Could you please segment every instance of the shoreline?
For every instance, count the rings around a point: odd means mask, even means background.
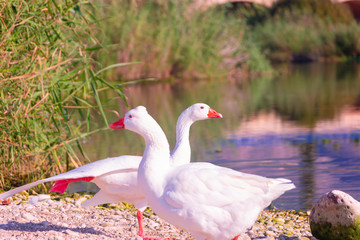
[[[37,197],[29,196],[25,193],[20,193],[12,197],[12,202],[8,205],[0,205],[0,236],[4,239],[16,240],[29,239],[49,239],[53,240],[76,239],[116,239],[139,240],[143,239],[137,236],[137,228],[136,209],[126,203],[108,204],[105,206],[81,207],[80,204],[92,195],[85,195],[76,194],[68,195],[61,195],[53,194],[49,195],[41,194]],[[263,211],[254,225],[246,235],[242,236],[239,240],[257,240],[261,239],[270,240],[316,240],[311,235],[310,228],[308,222],[308,213],[304,211],[270,209]],[[188,232],[178,229],[164,221],[147,209],[144,214],[144,232],[149,236],[174,239],[193,239]]]

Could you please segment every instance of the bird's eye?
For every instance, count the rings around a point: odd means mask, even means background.
[[[129,118],[133,118],[133,116],[131,115],[128,116]]]
[[[204,109],[204,106],[199,107],[202,109]]]

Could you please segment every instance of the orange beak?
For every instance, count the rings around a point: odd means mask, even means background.
[[[207,113],[208,118],[222,118],[222,114],[221,114],[210,108],[209,109],[208,115]]]
[[[112,129],[123,129],[125,128],[124,121],[124,117],[119,120],[115,122],[108,126]]]

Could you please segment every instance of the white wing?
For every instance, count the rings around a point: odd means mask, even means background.
[[[0,194],[0,199],[6,199],[10,197],[15,194],[33,187],[40,184],[48,182],[55,181],[70,179],[74,179],[90,177],[97,177],[106,174],[120,172],[132,172],[137,171],[138,165],[142,158],[141,156],[124,155],[119,157],[109,158],[101,160],[84,165],[80,167],[64,173],[44,179],[39,180],[22,186],[11,190],[4,193]]]

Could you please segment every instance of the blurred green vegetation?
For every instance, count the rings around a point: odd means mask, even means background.
[[[155,77],[161,79],[173,77],[185,79],[194,78],[213,78],[226,75],[237,62],[237,59],[243,59],[247,52],[242,40],[244,32],[244,25],[239,18],[227,18],[224,11],[217,11],[211,10],[203,12],[191,11],[188,7],[188,1],[121,1],[120,5],[118,0],[106,0],[101,1],[95,1],[99,8],[97,19],[105,19],[100,22],[103,34],[102,38],[104,43],[112,46],[98,56],[99,61],[106,65],[112,62],[127,62],[138,61],[142,63],[130,67],[117,69],[109,73],[109,78],[114,78],[119,75],[126,79],[135,79],[143,77]]]
[[[334,3],[330,0],[280,0],[270,8],[260,5],[247,2],[238,2],[215,7],[221,11],[225,10],[227,16],[232,18],[241,19],[246,23],[244,34],[243,42],[251,42],[258,52],[269,61],[276,62],[289,62],[330,61],[358,60],[360,56],[360,25],[355,19],[348,6],[344,4]]]
[[[307,16],[311,22],[312,18],[317,18],[325,22],[330,23],[348,23],[353,22],[354,19],[350,10],[346,6],[346,5],[334,3],[330,0],[294,0],[290,1],[286,0],[278,0],[275,4],[270,10],[270,14],[272,18],[288,19],[294,21],[302,21],[305,16]]]
[[[249,35],[258,43],[261,50],[271,61],[289,61],[296,62],[330,60],[328,59],[337,60],[358,59],[360,55],[360,26],[356,21],[347,6],[343,4],[335,4],[328,0],[281,0],[276,3],[268,12],[264,12],[252,26]]]

